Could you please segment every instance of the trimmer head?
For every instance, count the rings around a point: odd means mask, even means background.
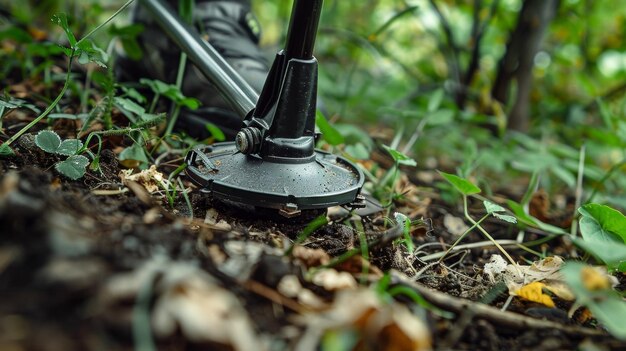
[[[255,107],[244,119],[242,128],[233,142],[195,148],[186,157],[188,176],[206,192],[219,199],[260,207],[279,209],[281,214],[287,217],[297,216],[301,210],[319,209],[340,205],[356,208],[366,206],[360,194],[364,181],[363,173],[347,159],[315,149],[315,125],[317,94],[317,62],[312,53],[323,0],[296,0],[293,9],[285,49],[278,53]]]
[[[237,150],[235,142],[196,147],[185,157],[188,165],[187,173],[196,184],[216,198],[261,207],[279,209],[281,214],[288,217],[298,214],[300,210],[320,209],[338,205],[346,205],[359,207],[362,202],[359,193],[363,183],[363,173],[346,159],[316,149],[314,161],[305,163],[278,163],[265,161],[259,156],[242,154]]]

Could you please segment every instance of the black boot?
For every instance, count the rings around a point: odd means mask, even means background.
[[[218,1],[196,0],[193,16],[194,25],[198,31],[254,89],[260,92],[270,66],[258,46],[260,31],[259,23],[250,11],[250,1],[242,0]],[[136,6],[133,20],[144,25],[144,31],[138,38],[143,51],[143,58],[136,62],[121,54],[117,62],[116,69],[119,81],[137,81],[141,78],[158,79],[171,84],[175,83],[180,55],[179,49],[141,6]],[[196,138],[203,138],[210,135],[205,126],[208,121],[215,124],[231,139],[241,127],[242,116],[236,115],[214,87],[189,61],[184,76],[182,91],[185,95],[199,99],[202,103],[202,107],[195,111],[187,110],[181,112],[176,128]],[[169,1],[171,8],[176,9],[178,5],[176,1]]]

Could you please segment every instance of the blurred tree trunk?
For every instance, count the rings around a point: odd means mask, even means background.
[[[506,53],[499,62],[497,76],[492,91],[492,96],[505,105],[509,99],[509,93],[513,79],[517,82],[516,96],[508,116],[508,128],[520,131],[526,131],[529,126],[529,103],[532,84],[532,72],[535,56],[539,51],[544,34],[549,24],[555,15],[559,5],[560,0],[525,0],[520,11],[516,27],[510,36],[506,48]]]

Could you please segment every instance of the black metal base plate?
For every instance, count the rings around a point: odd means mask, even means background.
[[[364,175],[356,166],[346,159],[316,149],[314,161],[304,163],[279,163],[267,161],[256,155],[245,155],[239,152],[234,143],[228,142],[205,146],[199,146],[190,151],[186,157],[187,166],[186,173],[204,191],[217,198],[259,207],[280,209],[291,213],[301,210],[326,208],[337,205],[348,205],[356,202],[364,181]]]

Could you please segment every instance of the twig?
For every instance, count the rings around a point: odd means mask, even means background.
[[[428,301],[434,305],[445,310],[461,313],[469,309],[473,311],[475,317],[481,319],[487,320],[497,325],[510,328],[526,330],[531,329],[555,329],[570,335],[581,336],[608,336],[604,331],[576,326],[571,326],[545,320],[541,320],[511,312],[502,311],[497,308],[465,299],[455,297],[429,288],[420,284],[413,282],[408,278],[396,271],[392,271],[392,275],[403,283],[414,289]]]
[[[493,241],[488,240],[484,241],[466,244],[459,245],[448,251],[458,251],[468,249],[490,246],[494,245]],[[441,257],[447,254],[449,252],[439,252],[424,256],[418,258],[423,261],[428,261],[436,259]],[[518,243],[514,240],[503,239],[501,240],[494,240],[500,245],[510,245],[517,246]]]
[[[286,307],[295,312],[302,314],[309,310],[306,306],[302,305],[291,299],[284,296],[277,291],[266,286],[260,283],[253,280],[249,280],[241,284],[242,286],[250,291],[271,301]]]

